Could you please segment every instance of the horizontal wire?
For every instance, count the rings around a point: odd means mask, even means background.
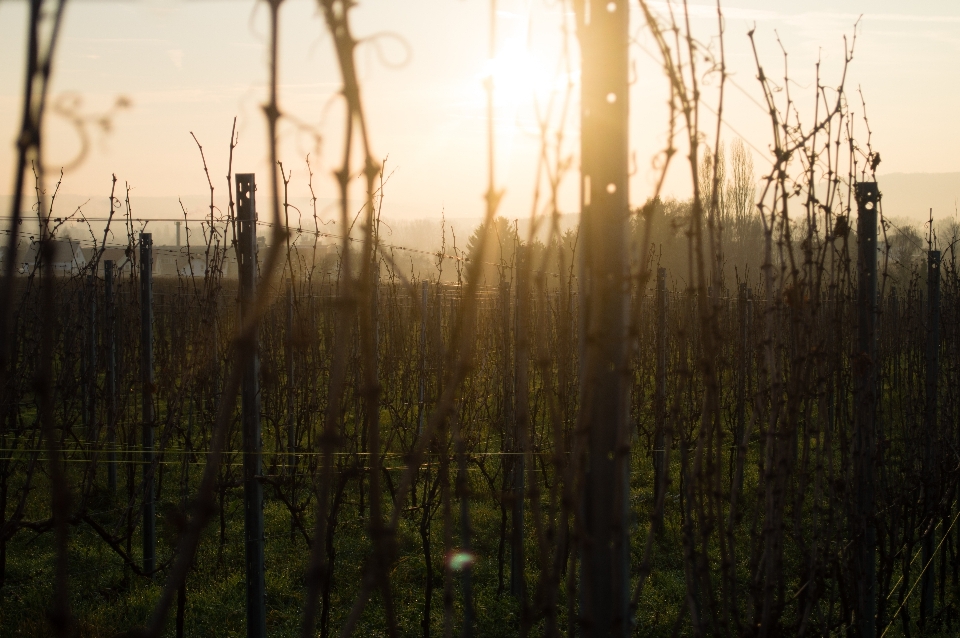
[[[477,261],[470,258],[433,251],[377,242],[378,248],[404,251],[466,263]],[[192,259],[206,256],[205,243],[196,245],[196,253],[192,250],[184,253],[183,249],[189,247],[183,246],[174,248],[161,246],[155,246],[151,249],[155,254],[174,255],[184,255]],[[345,239],[353,243],[364,243],[364,239],[344,236],[334,233],[288,228],[288,232],[301,236],[310,236],[341,240]],[[80,247],[112,249],[120,249],[131,248],[139,244],[104,243],[91,239],[70,239]],[[334,244],[324,244],[320,246],[299,246],[294,244],[298,253],[330,247],[339,248]],[[514,265],[494,262],[481,261],[480,263],[512,270]],[[70,221],[81,223],[88,221],[107,221],[107,218],[84,218]],[[134,221],[151,222],[149,221],[183,221],[172,219],[144,219]],[[276,225],[271,222],[257,221],[258,226],[272,227]],[[225,253],[233,247],[218,244],[217,248]],[[0,231],[9,235],[9,229]],[[219,223],[228,223],[223,220]],[[78,264],[78,269],[83,267]]]

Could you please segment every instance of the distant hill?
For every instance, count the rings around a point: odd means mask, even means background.
[[[949,173],[894,173],[878,176],[877,181],[882,194],[882,209],[885,216],[908,219],[912,222],[926,221],[932,207],[935,220],[955,216],[960,208],[960,171]]]

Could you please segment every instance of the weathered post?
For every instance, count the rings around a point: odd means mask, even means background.
[[[265,599],[263,493],[260,481],[261,469],[261,433],[260,414],[261,400],[259,382],[259,338],[255,321],[255,304],[257,269],[257,245],[255,191],[255,174],[236,174],[240,319],[242,327],[239,350],[242,373],[242,398],[245,547],[247,638],[265,638]]]
[[[876,371],[877,257],[877,211],[880,195],[876,182],[856,183],[856,197],[858,208],[858,282],[857,286],[858,340],[853,362],[856,411],[854,417],[856,456],[856,484],[857,504],[855,533],[859,544],[857,553],[859,594],[858,617],[861,638],[876,638],[876,507],[875,503],[876,407],[877,400]]]
[[[626,390],[626,308],[628,287],[625,241],[629,211],[628,185],[629,5],[626,0],[578,3],[578,32],[582,57],[581,122],[581,286],[583,343],[581,389],[581,420],[586,430],[586,464],[582,498],[583,534],[581,541],[581,617],[586,637],[627,635],[628,555],[627,517],[629,457]]]
[[[933,617],[934,609],[935,567],[933,563],[935,526],[933,524],[934,504],[938,497],[936,493],[937,481],[933,449],[934,441],[939,438],[938,417],[938,394],[937,381],[939,365],[940,330],[939,322],[940,308],[940,266],[941,254],[939,250],[928,250],[927,305],[927,327],[925,361],[925,404],[923,446],[923,495],[925,530],[922,542],[922,566],[924,570],[922,582],[920,626],[924,627],[927,620]]]
[[[110,260],[104,260],[105,328],[104,339],[106,363],[105,390],[107,405],[107,433],[108,489],[111,495],[115,495],[117,490],[116,433],[116,411],[117,407],[116,386],[116,340],[115,317],[114,280],[114,262]]]
[[[153,340],[153,311],[152,266],[152,233],[140,233],[140,282],[141,328],[140,342],[141,350],[141,373],[143,484],[142,530],[143,570],[149,576],[155,571],[155,563],[156,531],[155,527],[154,446],[154,433],[155,421],[153,397],[154,391]]]
[[[655,306],[657,315],[656,328],[656,359],[654,404],[655,428],[653,457],[654,475],[654,500],[658,504],[666,488],[667,469],[666,464],[665,435],[667,414],[666,403],[667,347],[667,305],[666,268],[658,268]],[[658,534],[663,532],[663,513],[661,510],[655,523]]]

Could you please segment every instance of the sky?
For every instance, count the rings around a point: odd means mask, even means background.
[[[49,168],[69,167],[60,191],[83,203],[88,216],[104,208],[112,174],[131,187],[131,201],[150,201],[149,215],[178,216],[181,197],[191,217],[201,217],[208,186],[193,133],[202,145],[221,207],[225,207],[228,146],[234,116],[240,136],[233,163],[234,172],[257,172],[259,184],[267,184],[266,136],[262,106],[266,96],[266,3],[249,0],[71,0],[55,62],[50,109],[45,150]],[[561,127],[557,113],[569,81],[578,82],[575,40],[564,58],[564,5],[556,0],[497,0],[495,56],[489,56],[490,0],[360,0],[352,15],[363,94],[374,155],[387,159],[384,216],[401,219],[477,218],[482,214],[487,181],[485,77],[492,72],[496,87],[496,181],[505,191],[501,212],[510,219],[530,217],[540,142],[537,111],[544,112],[553,95],[552,131]],[[782,76],[783,60],[777,37],[786,49],[795,99],[813,101],[814,63],[820,58],[825,85],[839,84],[845,37],[858,39],[846,86],[853,96],[859,86],[866,101],[874,148],[882,154],[880,173],[943,173],[960,171],[960,64],[960,3],[934,0],[910,3],[868,0],[734,0],[724,4],[726,58],[730,77],[724,107],[723,142],[741,137],[753,153],[758,178],[769,165],[769,131],[747,32],[755,27],[760,59],[769,75]],[[320,215],[333,218],[334,170],[339,168],[343,110],[337,95],[340,80],[329,36],[312,0],[285,0],[281,7],[280,104],[280,157],[290,174],[289,196],[302,207],[309,195],[306,158],[309,153]],[[631,203],[640,205],[650,193],[657,173],[652,164],[665,143],[668,85],[653,56],[652,42],[632,5],[634,78],[631,90]],[[0,197],[11,193],[15,135],[20,114],[27,3],[23,0],[0,0],[0,145]],[[716,46],[716,14],[713,4],[691,4],[695,36]],[[574,88],[560,154],[577,162],[576,92]],[[690,191],[689,171],[677,161],[666,183],[666,194],[684,198]],[[560,189],[564,212],[577,211],[576,173],[571,171]],[[84,117],[88,149],[78,163],[81,135],[64,114]],[[707,112],[706,141],[713,144],[714,119]],[[102,114],[111,114],[108,132],[94,123]],[[121,97],[130,107],[113,108]]]

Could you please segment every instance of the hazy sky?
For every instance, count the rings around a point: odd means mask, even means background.
[[[502,213],[512,218],[530,215],[538,142],[532,95],[537,94],[541,107],[562,85],[562,6],[554,0],[499,0],[497,58],[488,63],[489,0],[360,0],[352,18],[357,37],[379,36],[360,46],[358,56],[374,152],[396,170],[387,188],[386,213],[404,217],[476,217],[481,213],[486,182],[486,134],[483,77],[492,68],[499,86],[497,116],[497,180],[506,190]],[[81,196],[106,197],[112,172],[133,186],[133,196],[197,196],[206,192],[206,182],[191,131],[202,141],[219,199],[224,193],[229,132],[235,115],[241,140],[234,159],[235,171],[256,173],[266,183],[265,137],[261,105],[264,101],[266,5],[248,0],[150,0],[139,2],[71,0],[55,67],[54,102],[79,101],[78,112],[92,116],[108,111],[119,95],[128,98],[132,107],[117,114],[108,135],[90,126],[91,147],[81,166],[66,175],[63,191]],[[754,101],[760,98],[746,32],[755,25],[764,65],[770,75],[782,76],[782,60],[775,38],[778,33],[788,51],[795,98],[812,102],[813,63],[821,57],[825,85],[838,83],[844,39],[862,13],[848,88],[863,88],[875,146],[883,156],[880,172],[944,172],[960,170],[960,3],[936,0],[907,3],[889,0],[831,1],[735,0],[725,5],[727,63],[734,83],[727,90],[725,139],[740,135],[755,149],[758,176],[767,164],[769,120]],[[305,156],[311,152],[318,197],[334,197],[333,171],[339,163],[342,111],[335,95],[340,80],[322,20],[311,0],[287,0],[282,6],[281,109],[290,116],[282,127],[281,158],[293,172],[290,190],[296,198],[307,195]],[[637,166],[631,185],[631,201],[641,203],[649,193],[653,175],[651,160],[664,143],[667,84],[648,52],[651,44],[634,14],[636,79],[632,89],[632,144]],[[26,1],[0,0],[0,138],[9,150],[0,154],[0,196],[11,191],[14,136],[20,113]],[[50,114],[46,157],[51,167],[69,163],[79,148],[78,137],[61,116]],[[714,8],[703,3],[693,5],[694,31],[706,42],[716,33]],[[678,162],[667,185],[672,193],[684,196],[690,178]],[[574,102],[564,152],[574,155],[578,144]],[[575,212],[576,179],[569,179],[564,194],[567,211]]]

